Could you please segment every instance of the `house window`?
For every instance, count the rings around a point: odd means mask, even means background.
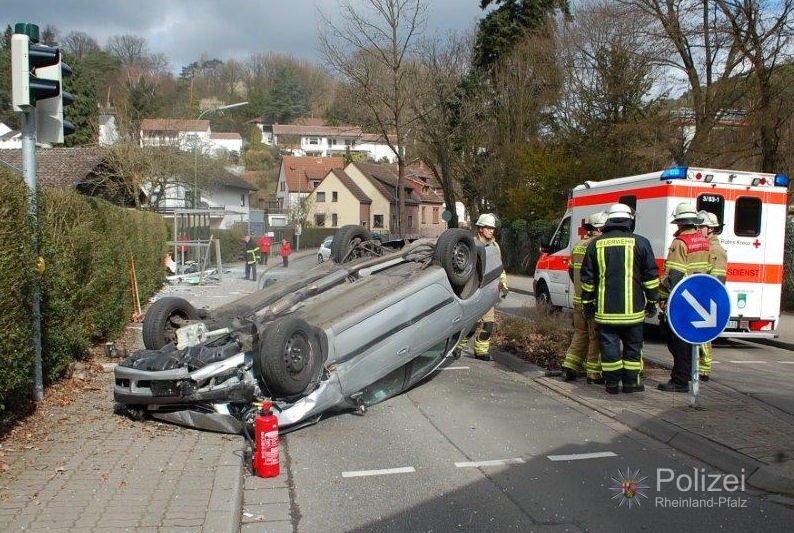
[[[320,139],[317,137],[309,137],[307,141],[307,144],[312,145],[319,145],[320,143]]]
[[[422,225],[427,224],[426,214],[427,212],[427,208],[426,206],[422,206],[421,211],[421,222],[420,222]]]
[[[283,181],[281,182],[280,183],[280,191],[283,192],[285,191],[285,182]]]
[[[332,202],[338,202],[338,192],[334,191],[332,193]]]
[[[376,228],[383,228],[384,226],[384,216],[382,215],[374,215],[373,218],[373,227]]]
[[[245,207],[245,195],[243,192],[241,195],[241,207]]]
[[[322,203],[325,202],[325,192],[317,192],[316,195],[316,200],[318,203]]]
[[[411,215],[410,214],[407,218],[407,222],[408,228],[414,228],[414,217]]]
[[[438,207],[433,207],[433,224],[439,224],[439,218],[440,208]]]
[[[326,217],[325,214],[315,214],[314,218],[315,222],[315,226],[320,227],[324,227],[325,225],[325,221]]]
[[[332,146],[337,144],[337,139],[335,138],[329,138],[329,145],[331,145]]]
[[[331,215],[332,228],[333,227],[338,227],[338,215],[335,213]]]

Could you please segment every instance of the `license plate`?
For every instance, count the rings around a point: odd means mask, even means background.
[[[727,325],[726,329],[736,329],[738,326],[738,321],[732,320],[730,320]]]

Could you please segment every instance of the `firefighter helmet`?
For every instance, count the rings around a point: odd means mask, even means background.
[[[607,220],[608,215],[605,211],[600,211],[589,216],[588,221],[589,225],[596,229],[600,228],[604,226]]]
[[[607,220],[622,219],[634,219],[634,212],[631,207],[625,204],[619,203],[611,205],[607,212]]]
[[[718,228],[722,226],[719,221],[718,217],[715,213],[704,211],[700,213],[704,219],[703,225],[704,225],[710,228]]]
[[[479,227],[488,227],[495,228],[497,223],[496,218],[493,214],[489,213],[485,213],[480,215],[475,225]]]
[[[702,225],[702,219],[700,215],[692,204],[688,202],[681,202],[676,206],[671,215],[672,218],[671,223],[682,225]]]

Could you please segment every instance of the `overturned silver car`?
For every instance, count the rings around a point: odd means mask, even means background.
[[[156,301],[148,311],[143,324],[144,349],[136,352],[115,367],[114,399],[128,414],[149,416],[183,425],[221,432],[242,433],[255,417],[257,401],[272,400],[282,431],[317,422],[324,413],[334,410],[357,410],[363,413],[366,407],[400,393],[428,378],[452,358],[458,341],[470,331],[484,313],[499,300],[498,283],[503,264],[493,247],[482,247],[466,229],[448,229],[437,239],[421,239],[408,243],[385,243],[372,239],[362,226],[343,226],[333,241],[331,259],[294,278],[278,282],[214,310],[198,310],[182,298],[167,297]]]

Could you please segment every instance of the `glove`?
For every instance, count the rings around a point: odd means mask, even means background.
[[[594,318],[595,314],[595,303],[588,303],[583,305],[582,314],[585,320],[590,320]]]
[[[647,318],[652,318],[657,315],[657,311],[656,302],[648,301],[645,306],[645,314]]]
[[[506,283],[501,281],[500,281],[498,285],[498,290],[502,299],[506,298],[509,292],[509,288],[508,288]]]

